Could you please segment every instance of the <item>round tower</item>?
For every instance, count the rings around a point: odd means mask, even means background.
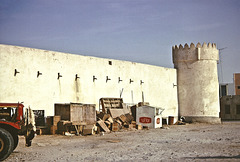
[[[208,45],[204,42],[202,46],[199,42],[196,46],[191,42],[190,48],[187,43],[184,46],[180,45],[173,46],[172,51],[174,67],[177,69],[177,79],[179,110],[179,116],[184,116],[187,122],[197,122],[220,123],[221,121],[219,115],[220,110],[219,103],[219,87],[217,69],[217,62],[219,59],[219,52],[215,44],[208,43]]]

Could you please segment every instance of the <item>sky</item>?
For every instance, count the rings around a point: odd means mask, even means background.
[[[233,83],[233,73],[240,73],[240,1],[238,0],[0,0],[0,44],[4,44],[20,46],[91,56],[130,61],[160,66],[173,68],[172,57],[172,46],[188,43],[217,43],[217,48],[220,49],[219,73],[219,83]]]

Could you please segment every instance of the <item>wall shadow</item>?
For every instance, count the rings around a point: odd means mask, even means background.
[[[240,155],[236,155],[238,156],[211,156],[197,157],[184,157],[187,159],[240,159]]]

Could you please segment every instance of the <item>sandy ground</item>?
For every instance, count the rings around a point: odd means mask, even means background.
[[[225,122],[222,124],[215,125],[205,124],[192,124],[167,126],[163,129],[135,130],[118,132],[103,135],[81,136],[73,136],[71,137],[59,135],[47,135],[37,136],[34,140],[32,146],[28,148],[24,146],[24,138],[20,138],[20,143],[16,149],[6,161],[240,161],[240,122]]]

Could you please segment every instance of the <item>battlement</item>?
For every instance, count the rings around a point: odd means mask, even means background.
[[[189,61],[208,60],[219,60],[219,53],[215,43],[210,43],[206,44],[205,41],[202,45],[199,43],[198,42],[196,46],[192,43],[191,42],[190,46],[186,43],[184,46],[184,48],[181,44],[178,46],[176,45],[172,47],[173,63],[175,64],[178,62],[185,61],[183,62]]]
[[[198,42],[196,46],[192,43],[191,42],[190,46],[186,43],[184,46],[184,48],[180,43],[179,47],[176,45],[171,48],[175,51],[176,49],[176,51],[181,50],[186,50],[198,48],[209,49],[215,48],[216,50],[216,44],[214,43],[211,44],[211,43],[206,44],[205,41],[202,45],[199,43]]]

